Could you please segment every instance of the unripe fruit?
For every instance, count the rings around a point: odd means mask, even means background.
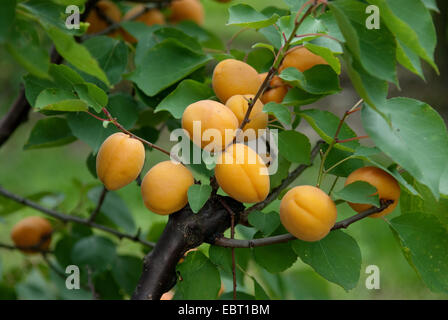
[[[27,248],[36,247],[36,249],[22,249],[20,250],[26,253],[35,253],[41,251],[47,251],[49,247],[51,241],[52,227],[48,220],[41,217],[35,216],[31,216],[23,219],[16,224],[13,228],[11,232],[11,236],[12,240],[17,247],[22,248]]]
[[[252,138],[254,139],[258,137],[259,133],[262,134],[263,130],[266,129],[268,122],[268,114],[262,111],[264,106],[262,102],[258,99],[253,107],[249,116],[249,123],[245,124],[243,132],[249,129],[255,130],[255,134]],[[235,95],[226,101],[226,106],[234,113],[238,120],[239,126],[240,126],[245,116],[249,106],[248,100],[254,98],[254,95]]]
[[[172,23],[175,23],[187,20],[193,21],[199,25],[203,24],[204,20],[204,10],[202,5],[199,0],[174,0],[170,6],[171,14],[169,18]]]
[[[316,65],[323,64],[328,64],[325,59],[313,53],[304,47],[297,47],[288,53],[285,57],[279,69],[280,72],[289,67],[293,67],[297,69],[302,72],[306,71],[306,70],[310,69]]]
[[[233,59],[227,59],[218,63],[215,68],[213,73],[212,82],[213,88],[215,93],[220,100],[225,103],[232,96],[240,94],[251,94],[255,95],[262,83],[262,81],[256,70],[247,63]]]
[[[98,177],[108,190],[117,190],[127,185],[136,179],[140,173],[143,167],[145,158],[145,149],[142,142],[123,133],[119,132],[111,135],[102,144],[97,154],[96,167]]]
[[[189,135],[190,139],[195,143],[202,148],[207,147],[208,151],[219,151],[226,147],[233,139],[238,128],[238,120],[231,110],[224,105],[218,102],[210,100],[202,100],[189,105],[185,110],[182,117],[182,127]],[[207,134],[213,135],[214,132],[210,129],[216,129],[216,137],[209,137]],[[194,130],[195,122],[196,122],[197,129]],[[208,130],[205,135],[204,132],[205,130]],[[200,122],[200,131],[198,125]]]
[[[103,15],[107,17],[114,22],[119,22],[121,19],[121,12],[117,5],[110,1],[106,0],[102,0],[97,3],[95,9],[91,10],[86,20],[90,25],[87,31],[87,34],[94,34],[102,31],[109,27],[108,21],[98,14],[97,10],[101,11]],[[109,35],[116,35],[118,31],[114,31]]]
[[[150,9],[140,16],[133,20],[134,21],[142,22],[149,26],[155,25],[156,24],[161,25],[165,24],[165,18],[161,11],[157,9]],[[136,5],[125,14],[123,20],[128,20],[143,10],[144,10],[144,5]],[[123,38],[128,42],[133,43],[138,42],[133,36],[123,29],[122,32]]]
[[[287,87],[285,86],[280,86],[268,90],[264,92],[261,98],[262,102],[265,104],[272,102],[281,103],[286,95],[288,91]]]
[[[145,206],[154,213],[162,215],[167,215],[180,210],[188,203],[188,199],[187,192],[190,186],[194,184],[194,179],[192,174],[184,165],[175,163],[170,160],[166,161],[160,162],[149,170],[142,181],[141,188],[142,195]]]
[[[234,144],[222,153],[215,168],[215,177],[220,187],[231,197],[238,201],[246,203],[254,203],[262,201],[266,198],[269,192],[270,182],[267,167],[259,155],[255,151],[243,144]]]
[[[337,210],[333,201],[325,192],[318,188],[313,186],[304,185],[295,187],[287,192],[281,201],[280,208],[280,218],[283,225],[289,232],[297,238],[306,241],[317,241],[322,239],[328,234],[335,223],[337,216]]]
[[[393,200],[393,203],[391,204],[385,209],[378,213],[370,215],[370,217],[381,217],[392,212],[395,208],[397,206],[400,195],[400,187],[397,181],[390,174],[379,168],[371,166],[367,166],[358,169],[352,172],[347,178],[345,182],[345,186],[356,181],[364,181],[376,187],[380,199],[385,200]],[[367,210],[373,206],[365,204],[348,203],[356,212],[362,212]]]

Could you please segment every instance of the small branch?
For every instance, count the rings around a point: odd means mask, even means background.
[[[103,203],[107,194],[108,190],[103,186],[103,188],[99,199],[97,205],[95,209],[92,213],[88,221],[91,222],[93,222],[100,211]]]
[[[120,239],[125,238],[142,244],[149,247],[153,247],[156,245],[154,243],[140,238],[136,238],[135,235],[126,234],[118,231],[109,227],[103,225],[97,224],[88,220],[77,217],[64,214],[51,209],[46,208],[32,201],[14,194],[8,191],[0,186],[0,194],[16,202],[34,209],[66,223],[71,222],[79,224],[88,226],[95,229],[101,230],[105,232],[113,235]]]
[[[93,273],[90,267],[90,266],[87,265],[88,281],[88,286],[92,294],[93,299],[95,300],[99,300],[100,297],[99,296],[95,289],[95,287],[93,281]]]
[[[241,29],[232,36],[226,44],[226,52],[229,53],[230,53],[230,48],[235,39],[241,34],[251,29],[246,27]]]
[[[233,239],[222,237],[217,238],[212,244],[218,246],[226,247],[231,248],[250,248],[264,246],[281,243],[292,241],[298,239],[292,235],[288,233],[289,234],[284,234],[265,238],[249,240],[245,240]],[[354,215],[348,218],[338,222],[332,227],[331,231],[342,229],[346,228],[357,221],[361,220],[371,215],[382,211],[388,207],[394,201],[388,200],[383,202],[379,208],[373,207],[363,212]]]
[[[334,40],[338,42],[340,42],[339,40],[333,37],[326,34],[320,33],[310,33],[306,34],[296,35],[296,38],[306,37],[313,36],[320,36],[328,38]]]
[[[341,140],[337,139],[336,138],[336,143],[344,143],[352,141],[358,141],[356,140],[366,139],[370,137],[368,136],[359,136],[355,137]]]

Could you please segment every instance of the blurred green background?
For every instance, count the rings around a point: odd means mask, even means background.
[[[358,287],[348,292],[326,281],[298,259],[292,268],[279,275],[271,275],[259,268],[252,268],[251,274],[260,276],[263,286],[273,298],[302,299],[447,299],[448,295],[436,294],[429,291],[405,259],[386,222],[380,219],[367,219],[351,226],[347,232],[357,240],[361,248],[363,261]],[[26,151],[22,149],[35,122],[43,116],[36,113],[30,113],[30,121],[20,126],[7,143],[0,148],[0,185],[17,194],[25,196],[48,190],[52,195],[43,199],[42,204],[50,206],[57,205],[59,210],[69,213],[78,208],[93,206],[86,197],[84,188],[93,184],[100,185],[99,181],[93,178],[85,164],[90,148],[85,144],[79,141],[64,147]],[[428,70],[426,83],[412,74],[400,70],[401,92],[393,87],[390,94],[414,97],[429,103],[446,117],[448,102],[446,98],[447,78],[446,71],[446,23],[441,27],[437,21],[441,41],[445,42],[438,47],[437,60],[442,73],[439,77]],[[23,69],[12,60],[4,48],[0,47],[0,87],[0,117],[6,112],[19,91],[20,80],[24,73]],[[19,252],[0,249],[0,286],[11,286],[23,280],[24,272],[42,263],[40,256],[26,257]],[[125,200],[142,230],[147,231],[154,222],[167,220],[165,218],[148,212],[142,202],[139,189],[134,183],[119,191],[120,196]],[[224,27],[227,17],[227,7],[231,4],[223,4],[210,0],[202,0],[206,11],[206,20],[205,27],[226,41],[240,28],[234,27]],[[325,99],[319,105],[341,115],[356,99],[349,82],[343,77],[341,83],[345,91],[338,96]],[[24,216],[40,214],[31,209],[25,208],[11,215],[0,217],[0,243],[10,243],[9,233],[13,225]],[[377,265],[381,273],[381,290],[367,290],[365,284],[366,277],[365,268],[369,265]],[[252,44],[263,40],[262,36],[251,30],[240,35],[234,43],[235,48],[249,49]],[[258,9],[271,5],[284,6],[283,1],[255,0],[233,1],[231,3],[247,3]],[[314,183],[316,179],[318,164],[313,167],[297,180],[296,184]],[[144,172],[154,164],[167,158],[158,152],[147,153],[147,161]],[[123,239],[120,246],[120,253],[126,252],[135,253],[135,244]],[[340,205],[338,208],[339,220],[354,213],[347,205]],[[163,132],[160,139],[160,145],[169,145],[167,132]],[[350,123],[357,131],[361,130],[358,118],[354,117]],[[230,278],[223,281],[227,292],[231,290]],[[328,190],[332,178],[328,176],[324,190]],[[446,10],[436,19],[446,21]],[[252,284],[248,281],[247,290],[252,291]],[[399,215],[398,208],[390,217]],[[309,128],[301,127],[306,133],[310,133]],[[271,206],[278,209],[278,201]],[[56,228],[63,228],[61,224],[55,224]],[[439,3],[446,8],[445,0]]]

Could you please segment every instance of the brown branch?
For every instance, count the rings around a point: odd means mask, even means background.
[[[264,246],[281,243],[292,241],[298,239],[289,233],[275,236],[257,239],[250,240],[246,240],[232,239],[223,237],[219,237],[212,243],[213,245],[231,248],[250,248]],[[353,223],[357,221],[361,220],[371,215],[382,211],[388,207],[394,201],[388,200],[383,202],[379,208],[373,207],[363,212],[354,215],[348,218],[338,222],[332,227],[331,231],[341,229],[345,229]]]
[[[138,233],[135,235],[126,234],[106,226],[95,223],[86,219],[81,218],[74,216],[67,215],[51,209],[46,208],[32,201],[14,194],[8,191],[0,186],[0,194],[16,202],[21,204],[32,208],[54,218],[62,221],[66,223],[71,222],[87,226],[96,229],[101,230],[105,232],[115,236],[120,239],[126,238],[132,241],[137,242],[149,247],[153,247],[156,245],[154,243],[140,238]]]

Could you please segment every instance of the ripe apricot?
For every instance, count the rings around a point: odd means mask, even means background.
[[[328,64],[325,59],[313,53],[304,47],[296,47],[286,55],[279,69],[280,72],[289,67],[293,67],[297,69],[302,72],[306,71],[306,70],[310,69],[316,65],[323,64]]]
[[[212,80],[212,85],[215,93],[220,100],[225,103],[232,96],[240,94],[256,94],[262,82],[257,72],[253,67],[246,63],[235,59],[226,59],[217,64],[214,70]]]
[[[253,107],[249,116],[249,123],[245,124],[243,132],[249,129],[255,130],[255,134],[253,138],[258,137],[259,133],[262,134],[262,131],[267,128],[268,120],[268,114],[262,111],[264,106],[262,102],[258,99]],[[226,101],[226,106],[234,113],[238,120],[239,126],[240,126],[245,116],[249,106],[249,99],[252,99],[256,96],[252,95],[235,95]]]
[[[271,80],[269,84],[269,87],[272,88],[283,86],[285,85],[285,84],[282,79],[278,76],[274,75]],[[267,76],[268,73],[266,72],[264,73],[259,74],[259,76],[262,82],[264,81]]]
[[[202,5],[199,0],[174,0],[170,6],[171,14],[168,19],[173,23],[177,23],[182,21],[187,20],[193,21],[199,25],[203,24],[204,20],[204,10]]]
[[[127,185],[137,178],[143,168],[145,157],[145,149],[142,142],[123,133],[119,132],[111,135],[103,142],[97,154],[96,167],[98,177],[108,190],[117,190]]]
[[[221,150],[233,140],[235,133],[238,128],[238,120],[231,110],[224,105],[218,102],[210,100],[202,100],[189,105],[185,110],[182,117],[182,127],[189,135],[193,142],[202,148],[208,147],[206,150],[213,151]],[[195,124],[197,129],[195,131]]]
[[[122,14],[120,10],[116,4],[110,1],[106,0],[102,0],[97,3],[96,7],[92,10],[90,12],[85,21],[90,23],[89,27],[86,34],[94,34],[102,31],[106,29],[110,25],[107,18],[114,22],[120,22]],[[112,36],[117,34],[117,31],[111,33]],[[98,13],[100,10],[101,14]]]
[[[149,26],[157,24],[161,25],[165,24],[165,18],[161,11],[157,9],[150,9],[143,14],[134,19],[133,21],[137,21],[142,22]],[[143,10],[144,10],[144,5],[136,5],[125,14],[123,20],[129,20]],[[133,43],[138,42],[135,38],[123,29],[122,30],[122,34],[124,39],[128,42]]]
[[[264,92],[261,98],[262,102],[265,104],[272,102],[281,103],[286,95],[288,91],[287,87],[285,86],[279,86],[268,90]]]
[[[377,188],[379,198],[385,200],[393,200],[393,203],[388,206],[387,208],[376,214],[370,215],[370,217],[381,217],[392,212],[395,208],[397,206],[400,195],[400,187],[397,181],[390,174],[379,168],[371,166],[367,166],[358,169],[352,172],[347,178],[345,182],[345,186],[356,181],[365,181]],[[364,204],[348,203],[355,211],[360,212],[367,210],[373,206],[368,204]]]
[[[233,144],[222,153],[215,168],[215,177],[220,187],[231,197],[238,201],[246,203],[254,203],[262,201],[266,198],[269,192],[270,185],[270,181],[267,167],[261,158],[254,150],[243,144]]]
[[[306,241],[317,241],[322,239],[328,234],[335,223],[337,215],[337,209],[332,199],[323,191],[317,187],[306,185],[295,187],[287,192],[282,199],[280,206],[280,218],[283,225],[289,232],[297,238]]]
[[[149,170],[142,181],[141,188],[142,195],[145,206],[154,213],[162,215],[167,215],[175,212],[183,208],[188,202],[187,192],[190,186],[194,184],[194,178],[190,171],[183,165],[179,163],[177,164],[169,160],[168,161],[160,162]]]
[[[161,296],[160,300],[172,300],[174,296],[174,292],[171,290],[167,292],[166,292]]]
[[[32,216],[23,219],[16,224],[13,228],[11,232],[11,236],[12,240],[17,247],[24,248],[20,250],[27,253],[35,253],[41,251],[47,251],[49,247],[51,241],[52,227],[48,220],[38,216]]]

